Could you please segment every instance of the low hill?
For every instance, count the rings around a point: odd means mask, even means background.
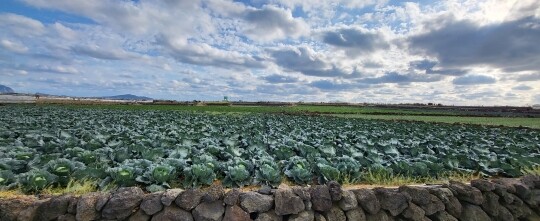
[[[2,85],[0,85],[0,94],[7,93],[15,93],[15,92],[12,88]]]
[[[124,94],[122,95],[110,96],[102,97],[99,98],[103,99],[121,100],[153,100],[153,98],[146,97],[142,96],[140,96],[129,94]]]

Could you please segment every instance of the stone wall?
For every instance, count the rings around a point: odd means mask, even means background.
[[[30,196],[6,199],[0,199],[0,221],[17,220],[130,220],[134,221],[145,220],[214,221],[218,220],[231,221],[280,221],[284,220],[305,221],[342,221],[351,220],[358,221],[415,220],[451,221],[455,220],[472,221],[485,221],[540,220],[540,176],[526,176],[519,179],[474,180],[469,184],[454,182],[440,186],[402,186],[398,188],[354,189],[342,189],[340,185],[334,182],[328,184],[308,187],[294,187],[282,186],[278,189],[262,188],[257,191],[243,192],[237,189],[225,192],[221,186],[215,185],[203,190],[199,189],[191,189],[185,190],[173,189],[157,193],[145,193],[138,187],[120,188],[110,193],[96,192],[77,197],[69,195],[55,196],[41,199]]]

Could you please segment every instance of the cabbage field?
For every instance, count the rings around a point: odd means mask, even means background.
[[[226,114],[180,111],[126,110],[80,108],[71,108],[59,106],[0,106],[0,188],[6,189],[20,187],[28,191],[35,191],[50,186],[65,186],[71,180],[89,179],[98,181],[102,187],[111,184],[123,186],[142,185],[150,191],[160,190],[175,185],[186,187],[210,185],[214,180],[221,180],[224,185],[234,187],[256,184],[277,186],[285,179],[300,185],[326,182],[330,180],[352,183],[362,182],[365,171],[382,171],[387,173],[421,177],[435,177],[445,172],[477,172],[483,175],[516,177],[521,175],[522,169],[540,165],[540,130],[519,128],[502,128],[428,123],[383,121],[317,116],[294,116],[279,114]]]

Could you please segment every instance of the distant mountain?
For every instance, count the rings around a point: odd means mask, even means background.
[[[130,94],[123,94],[125,95],[120,95],[112,96],[100,97],[103,99],[123,100],[153,100],[153,98],[146,97],[142,96],[138,96]]]
[[[15,93],[15,92],[12,88],[2,85],[0,85],[0,94],[5,93]]]

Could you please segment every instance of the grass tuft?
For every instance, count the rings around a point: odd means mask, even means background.
[[[23,191],[21,189],[17,188],[18,189],[6,190],[1,190],[0,193],[0,199],[5,198],[14,198],[23,195],[25,195]]]
[[[43,190],[42,193],[48,195],[60,195],[64,194],[81,195],[88,193],[97,191],[98,189],[98,184],[97,182],[93,180],[89,180],[85,179],[85,180],[76,181],[74,180],[70,180],[67,185],[66,187],[53,187],[51,186]]]
[[[457,181],[466,183],[472,180],[477,179],[481,177],[478,173],[458,172],[449,172],[443,173],[435,177],[422,177],[392,173],[385,170],[369,170],[362,173],[361,180],[358,184],[374,185],[381,186],[397,186],[404,185],[427,184],[439,184],[448,183],[449,180]]]
[[[533,166],[529,168],[523,168],[521,172],[525,175],[536,175],[540,176],[540,165],[535,165],[537,166]]]

